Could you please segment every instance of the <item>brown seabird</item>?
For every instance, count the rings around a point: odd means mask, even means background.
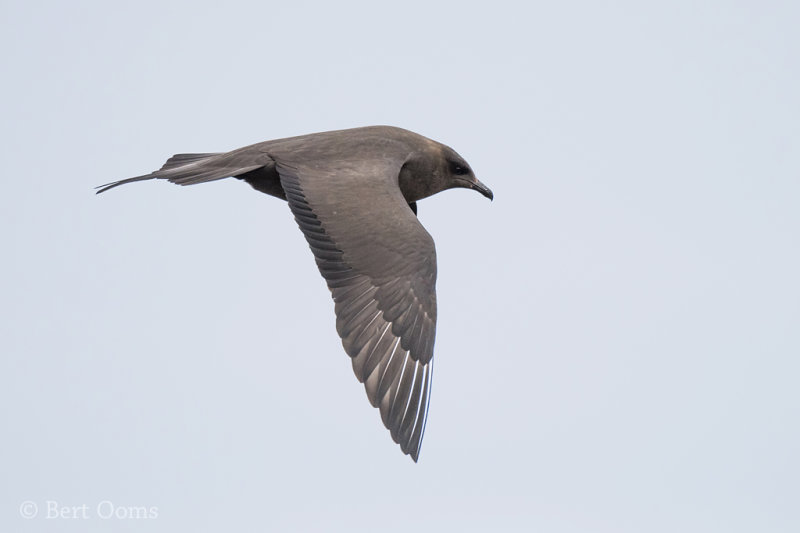
[[[467,162],[449,147],[412,132],[395,127],[375,126],[305,135],[263,142],[225,153],[175,154],[158,171],[100,186],[99,193],[122,184],[158,178],[185,186],[231,177],[244,180],[258,191],[286,200],[313,253],[335,301],[336,328],[358,380],[364,384],[371,405],[379,408],[383,422],[403,451],[417,461],[424,432],[431,387],[436,317],[436,258],[433,240],[417,219],[417,201],[449,188],[472,188],[492,200],[494,194],[476,178]]]

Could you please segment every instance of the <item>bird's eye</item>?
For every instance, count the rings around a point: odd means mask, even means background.
[[[461,165],[457,164],[453,164],[452,168],[452,172],[457,175],[463,175],[468,174],[468,169],[465,167]]]

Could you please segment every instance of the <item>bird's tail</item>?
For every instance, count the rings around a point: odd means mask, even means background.
[[[113,182],[97,187],[98,194],[123,184],[152,179],[166,179],[171,182],[182,185],[189,185],[216,180],[239,175],[263,166],[263,163],[242,166],[240,161],[238,165],[233,161],[229,161],[226,153],[198,153],[196,154],[177,154],[168,159],[160,169],[149,174],[134,177]]]

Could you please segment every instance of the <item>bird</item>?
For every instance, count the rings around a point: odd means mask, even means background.
[[[417,201],[451,188],[470,188],[493,201],[493,192],[476,178],[469,164],[452,148],[406,129],[389,126],[368,126],[271,140],[222,153],[176,154],[157,171],[99,186],[98,194],[127,183],[161,178],[180,185],[192,185],[227,178],[241,179],[258,191],[286,201],[308,243],[333,298],[337,331],[359,382],[363,383],[371,406],[378,407],[383,423],[403,453],[418,461],[427,418],[431,390],[437,307],[435,288],[437,269],[434,241],[417,218]]]

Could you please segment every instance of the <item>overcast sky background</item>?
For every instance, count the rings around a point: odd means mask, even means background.
[[[748,532],[800,532],[800,34],[797,2],[579,2],[521,3],[333,2],[4,2],[0,3],[0,157],[3,167],[0,212],[2,302],[0,312],[0,530],[7,532],[339,531]],[[336,335],[331,298],[286,204],[233,179],[184,189],[161,181],[130,185],[96,197],[93,186],[155,170],[174,152],[224,151],[268,139],[373,124],[403,126],[454,147],[496,195],[493,204],[472,191],[456,190],[419,202],[419,217],[437,243],[439,317],[432,405],[419,464],[402,455],[368,402]],[[101,519],[102,503],[157,508],[154,519]],[[87,508],[87,519],[47,518],[47,502]],[[19,509],[28,500],[38,505],[39,515],[25,520]]]

